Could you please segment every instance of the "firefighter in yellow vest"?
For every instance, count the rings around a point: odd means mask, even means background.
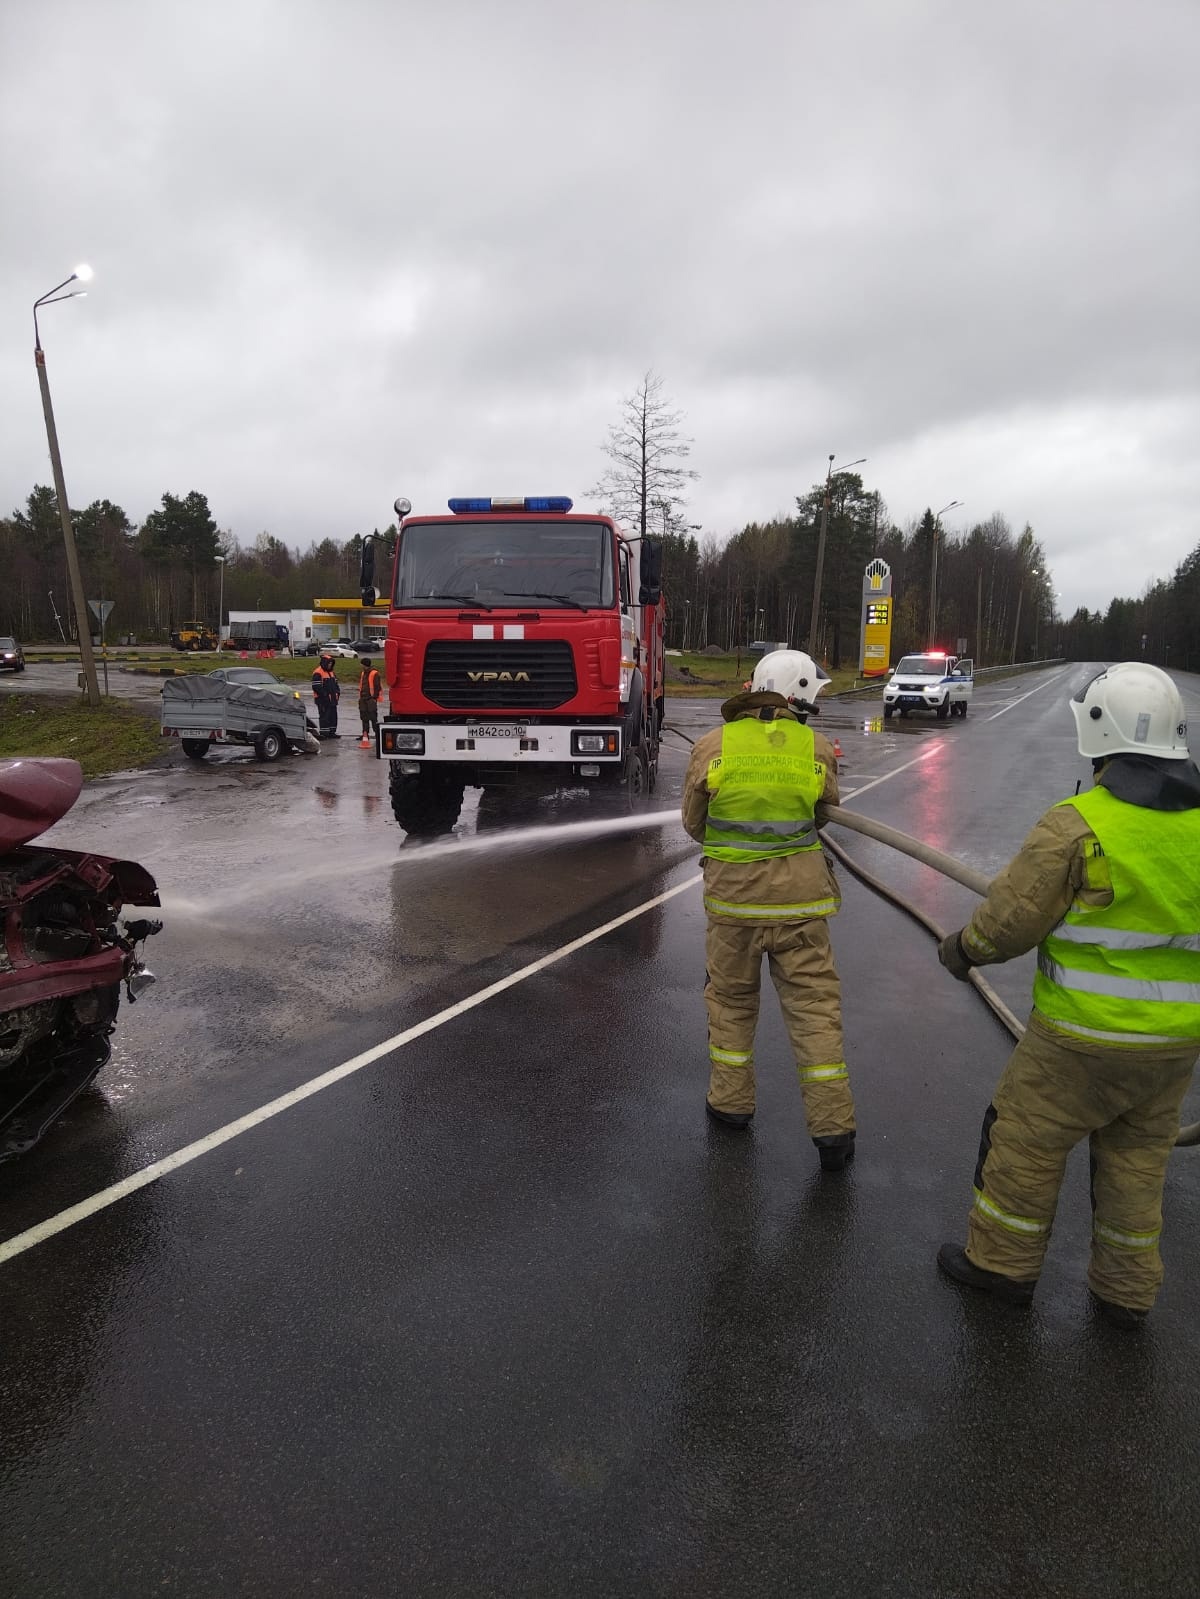
[[[826,921],[840,906],[840,893],[817,833],[817,804],[838,802],[837,767],[832,748],[805,720],[826,681],[806,653],[787,650],[767,653],[757,665],[750,687],[721,706],[725,725],[702,736],[694,747],[683,789],[683,825],[703,848],[710,1081],[705,1107],[712,1118],[730,1127],[746,1128],[755,1111],[754,1039],[759,1007],[761,965],[766,955],[797,1063],[808,1124],[824,1171],[841,1171],[854,1155],[855,1117],[843,1046],[839,984]]]
[[[1093,1217],[1089,1283],[1100,1313],[1116,1327],[1135,1329],[1152,1306],[1163,1276],[1159,1247],[1165,1172],[1200,1046],[1200,773],[1189,757],[1184,704],[1172,680],[1156,667],[1134,661],[1109,667],[1072,700],[1080,754],[1093,760],[1095,786],[1045,813],[962,931],[944,940],[939,957],[952,975],[965,980],[972,966],[1008,960],[1038,946],[1038,963],[1029,1028],[1010,1059],[985,1117],[965,1248],[946,1243],[937,1256],[942,1269],[957,1281],[1021,1304],[1031,1299],[1049,1240],[1067,1155],[1085,1136],[1090,1142]]]

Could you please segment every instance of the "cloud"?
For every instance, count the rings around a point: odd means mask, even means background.
[[[44,328],[70,492],[76,503],[107,495],[141,518],[165,490],[203,489],[221,523],[250,540],[264,527],[295,544],[383,523],[399,491],[425,509],[458,492],[584,491],[599,476],[605,428],[647,367],[660,371],[695,443],[691,518],[718,534],[785,509],[820,476],[828,451],[869,457],[865,474],[899,520],[960,497],[967,522],[995,511],[1035,525],[1068,608],[1139,590],[1200,542],[1193,450],[1200,386],[1193,266],[1200,242],[1200,108],[1191,83],[1200,19],[1191,4],[954,5],[701,3],[619,0],[591,12],[542,0],[395,5],[77,3],[11,0],[0,18],[0,134],[5,144],[0,339],[0,507],[49,477],[23,309],[82,254],[98,268],[90,299],[48,311]]]

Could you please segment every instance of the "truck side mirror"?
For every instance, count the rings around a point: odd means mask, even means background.
[[[375,564],[374,539],[366,536],[363,541],[360,564],[360,596],[364,606],[375,605],[377,594],[374,586]]]
[[[662,600],[662,569],[663,547],[661,543],[643,538],[640,557],[638,604],[643,605],[656,605]]]

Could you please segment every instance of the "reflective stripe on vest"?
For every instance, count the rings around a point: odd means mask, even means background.
[[[816,760],[812,730],[788,717],[778,717],[766,722],[749,716],[727,724],[723,730],[721,753],[708,764],[707,782],[710,793],[703,851],[705,857],[728,862],[754,862],[820,849],[813,813],[824,785],[825,767]],[[741,906],[732,913],[742,914]]]
[[[1097,839],[1114,895],[1111,906],[1088,906],[1078,899],[1039,947],[1033,997],[1037,1012],[1054,1027],[1078,1036],[1131,1046],[1200,1040],[1200,809],[1166,813],[1122,802],[1102,786],[1062,803],[1075,806]]]

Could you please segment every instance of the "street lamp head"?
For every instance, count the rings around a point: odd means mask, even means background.
[[[224,564],[226,559],[223,555],[215,555],[214,560],[219,564]]]
[[[77,265],[73,274],[73,279],[82,282],[87,282],[91,281],[94,275],[93,270],[87,263],[82,263]]]

